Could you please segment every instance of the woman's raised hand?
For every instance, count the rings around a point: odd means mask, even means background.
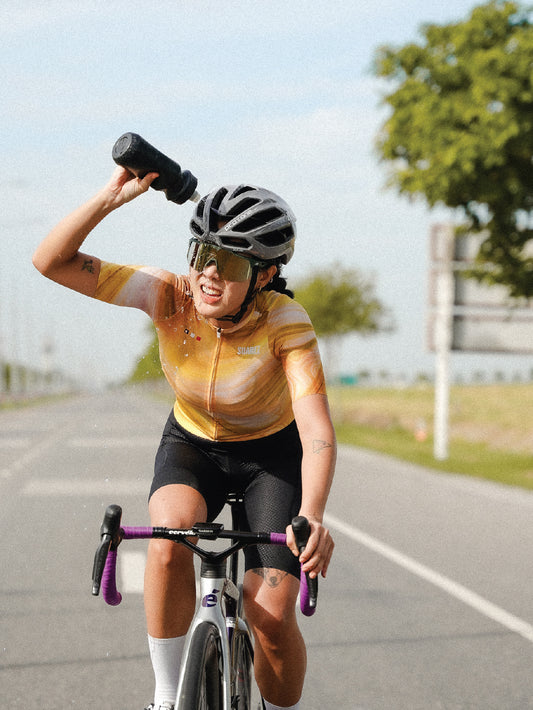
[[[152,172],[141,178],[137,177],[127,169],[121,166],[117,166],[112,175],[104,190],[110,195],[113,208],[117,207],[134,199],[148,190],[152,182],[158,177],[158,173]]]

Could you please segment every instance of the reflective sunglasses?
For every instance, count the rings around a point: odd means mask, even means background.
[[[200,273],[213,262],[216,266],[219,277],[223,280],[238,282],[247,280],[251,277],[254,266],[263,266],[264,262],[257,261],[237,254],[229,250],[207,242],[199,241],[198,239],[192,238],[189,243],[187,257],[188,265]]]

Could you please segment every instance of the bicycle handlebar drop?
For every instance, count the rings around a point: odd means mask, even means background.
[[[101,583],[103,583],[105,588],[109,586],[111,582],[108,578],[110,574],[115,575],[116,559],[116,553],[120,540],[121,531],[120,526],[122,511],[119,505],[109,505],[105,512],[104,519],[100,529],[101,542],[95,554],[92,577],[93,581],[93,595],[98,595]],[[110,556],[110,552],[115,554]]]
[[[121,603],[122,597],[116,586],[116,567],[118,546],[123,539],[146,539],[155,538],[171,540],[183,544],[204,559],[208,558],[222,560],[249,544],[261,544],[286,545],[286,535],[282,533],[274,533],[225,530],[221,524],[197,523],[189,529],[177,529],[158,527],[121,527],[122,508],[117,505],[110,505],[106,510],[100,532],[101,540],[95,554],[92,578],[92,594],[97,596],[101,590],[105,602],[113,607]],[[318,580],[302,573],[300,581],[300,607],[303,614],[309,617],[315,613],[317,604]],[[300,516],[292,520],[293,529],[298,547],[301,552],[305,548],[310,530],[309,523],[305,517]],[[231,546],[217,553],[206,551],[190,541],[190,536],[205,540],[228,539],[232,541]]]
[[[307,616],[311,615],[315,612],[316,608],[318,592],[318,578],[311,578],[308,574],[302,575],[300,592],[301,606],[302,613]],[[310,525],[308,519],[302,516],[297,516],[292,521],[292,527],[298,549],[301,554],[304,550],[310,535]]]

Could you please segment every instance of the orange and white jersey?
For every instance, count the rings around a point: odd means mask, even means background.
[[[264,437],[283,429],[293,420],[292,401],[311,394],[325,394],[325,382],[315,334],[308,316],[303,307],[289,297],[272,291],[258,293],[248,314],[239,324],[219,330],[196,312],[187,277],[156,268],[137,266],[124,266],[102,262],[96,298],[117,305],[138,308],[146,312],[153,320],[158,335],[161,364],[176,397],[174,413],[179,424],[194,435],[217,441],[240,441]]]

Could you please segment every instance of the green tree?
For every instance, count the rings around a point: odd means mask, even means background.
[[[145,352],[135,367],[129,379],[129,383],[138,382],[147,379],[155,379],[165,377],[160,363],[158,339],[153,324],[150,324],[148,328],[152,335],[151,341]]]
[[[336,356],[340,351],[342,336],[355,332],[365,335],[374,334],[381,331],[392,330],[392,320],[390,312],[376,296],[374,282],[356,269],[347,269],[334,263],[331,267],[315,272],[295,287],[295,298],[304,306],[310,317],[317,336],[323,340],[325,348],[325,367],[330,376],[336,375]]]
[[[396,186],[403,195],[423,197],[431,207],[440,204],[459,209],[465,220],[465,229],[487,233],[478,255],[478,278],[508,286],[511,297],[533,297],[533,214],[533,28],[531,11],[514,2],[494,0],[474,9],[466,21],[440,26],[429,23],[421,27],[424,43],[411,43],[399,48],[384,46],[376,51],[374,73],[392,82],[394,89],[383,98],[391,111],[378,137],[377,146],[380,157],[391,165],[390,185]]]

